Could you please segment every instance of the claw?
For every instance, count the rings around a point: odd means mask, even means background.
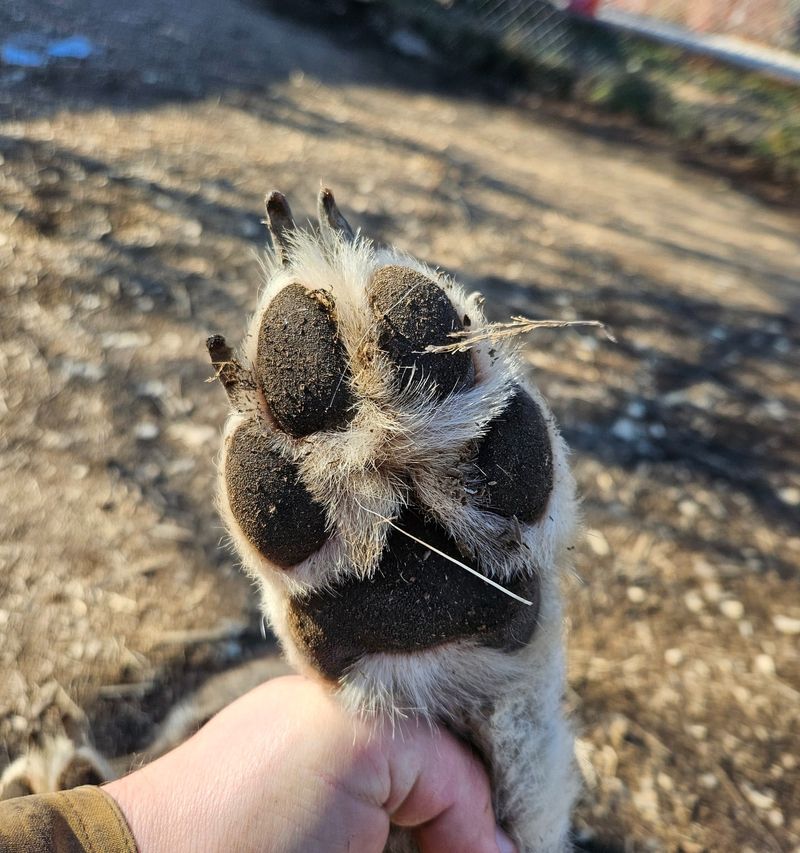
[[[281,264],[287,264],[290,245],[289,236],[291,232],[295,230],[295,225],[289,205],[284,195],[277,191],[273,191],[266,197],[266,210],[267,218],[266,223],[270,232],[274,250]]]
[[[216,376],[222,384],[231,403],[235,404],[239,390],[247,383],[244,369],[235,358],[232,351],[222,335],[215,334],[209,337],[206,342],[212,364],[215,368]]]
[[[332,191],[328,188],[322,188],[319,195],[318,202],[318,214],[321,227],[329,229],[339,234],[348,242],[352,242],[355,238],[355,233],[350,225],[341,213],[336,203]]]

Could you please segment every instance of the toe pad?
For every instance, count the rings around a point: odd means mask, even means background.
[[[553,456],[546,423],[537,403],[521,388],[512,398],[505,411],[492,422],[486,435],[481,442],[476,461],[482,480],[482,499],[489,510],[505,517],[514,517],[528,524],[539,520],[545,511],[553,486]]]
[[[300,284],[290,284],[278,292],[265,311],[259,328],[256,365],[256,372],[270,410],[282,429],[295,437],[302,437],[317,431],[340,429],[348,423],[352,415],[353,400],[349,382],[349,371],[345,350],[340,341],[331,308],[321,293],[312,293]]]
[[[311,496],[300,479],[296,466],[271,447],[267,438],[256,421],[248,421],[239,427],[230,438],[225,463],[225,480],[228,498],[232,513],[250,543],[266,558],[285,569],[306,559],[323,545],[327,538],[325,510]]]
[[[424,353],[426,346],[454,343],[448,334],[463,329],[463,325],[448,297],[440,287],[417,271],[396,264],[378,268],[370,284],[370,301],[374,312],[378,318],[378,345],[398,371],[398,384],[402,388],[425,381],[434,383],[438,398],[473,385],[474,371],[471,353]]]

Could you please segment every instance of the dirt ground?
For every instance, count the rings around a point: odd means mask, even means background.
[[[353,224],[447,269],[487,296],[491,315],[602,319],[616,331],[618,345],[574,330],[540,331],[529,341],[528,360],[572,444],[588,534],[575,551],[575,579],[569,583],[570,700],[584,743],[587,784],[576,827],[595,850],[800,851],[800,445],[797,440],[800,409],[800,217],[789,208],[771,208],[720,176],[675,164],[666,154],[582,129],[540,111],[492,102],[470,84],[337,28],[334,34],[282,18],[244,0],[119,4],[90,0],[7,0],[0,11],[0,32],[85,33],[98,47],[91,57],[29,70],[0,66],[0,612],[0,768],[37,735],[84,709],[100,748],[115,756],[139,748],[173,699],[212,673],[265,649],[253,594],[235,566],[213,504],[214,460],[227,402],[211,376],[203,341],[212,330],[238,341],[259,286],[263,196],[272,187],[288,193],[300,218],[311,214],[320,179],[332,186]]]

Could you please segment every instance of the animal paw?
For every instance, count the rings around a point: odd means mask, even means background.
[[[327,189],[319,198],[319,229],[298,229],[283,195],[272,192],[266,204],[274,251],[266,263],[267,281],[238,356],[218,334],[207,340],[211,360],[232,404],[221,455],[219,503],[232,538],[246,568],[262,589],[265,611],[295,666],[345,686],[370,671],[372,686],[388,704],[437,705],[435,666],[423,680],[413,664],[444,649],[490,667],[493,654],[511,655],[531,643],[551,603],[556,561],[572,535],[573,489],[565,448],[545,402],[523,373],[514,345],[480,338],[487,327],[479,294],[467,296],[451,278],[395,250],[378,248],[352,231]]]
[[[35,794],[44,794],[86,785],[99,785],[115,778],[115,773],[105,758],[89,745],[75,742],[65,735],[45,737],[42,742],[12,762],[0,775],[0,800]]]

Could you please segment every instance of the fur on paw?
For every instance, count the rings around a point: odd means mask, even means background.
[[[75,742],[65,735],[45,737],[42,742],[14,761],[0,775],[0,800],[35,794],[44,794],[86,785],[99,785],[114,779],[116,775],[108,762],[91,746]]]
[[[238,356],[216,335],[207,340],[211,359],[232,404],[221,455],[219,501],[232,538],[249,572],[261,586],[266,612],[295,665],[344,683],[370,660],[390,661],[447,647],[512,653],[530,644],[541,618],[543,595],[559,554],[572,538],[574,490],[564,446],[546,403],[524,374],[514,344],[484,341],[457,352],[434,349],[453,343],[453,333],[482,330],[487,324],[479,294],[467,296],[451,278],[393,249],[378,248],[351,230],[327,189],[319,196],[319,229],[298,229],[283,195],[272,192],[266,204],[274,251],[266,263],[267,280]]]

